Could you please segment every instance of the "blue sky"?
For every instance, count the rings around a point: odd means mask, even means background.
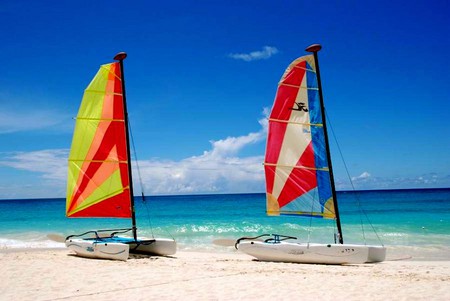
[[[264,176],[262,166],[265,144],[267,110],[271,108],[279,79],[290,62],[305,53],[304,48],[313,43],[321,43],[324,49],[319,53],[325,105],[356,189],[450,187],[450,74],[449,1],[188,1],[75,1],[17,1],[3,0],[0,9],[0,198],[65,197],[67,159],[74,121],[83,92],[100,64],[109,63],[117,52],[126,51],[125,71],[129,112],[145,194],[162,194],[264,192]],[[349,189],[350,185],[336,146],[331,144],[338,189]]]

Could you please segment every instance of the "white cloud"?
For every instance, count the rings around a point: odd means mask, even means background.
[[[210,141],[212,145],[212,150],[204,153],[204,156],[218,157],[221,158],[233,155],[240,151],[244,147],[247,145],[256,143],[260,141],[265,138],[262,132],[255,133],[251,133],[245,136],[235,137],[229,137],[225,139],[216,141]]]
[[[47,128],[58,125],[67,120],[70,120],[69,116],[53,110],[44,110],[46,109],[26,111],[23,109],[19,110],[17,109],[13,110],[9,110],[5,108],[0,108],[0,134],[4,134],[8,133],[37,130]]]
[[[19,198],[38,198],[61,197],[65,196],[67,167],[68,150],[40,150],[42,151],[23,152],[0,154],[0,173],[2,170],[1,166],[12,168],[20,172],[17,178],[17,173],[6,170],[7,177],[0,178],[0,198],[6,198],[10,199]],[[19,175],[21,171],[25,171],[25,175]]]
[[[172,161],[168,160],[164,161],[152,160],[139,162],[140,170],[144,185],[145,193],[156,194],[177,194],[200,193],[214,193],[263,192],[264,188],[263,155],[258,156],[242,157],[237,156],[240,150],[249,145],[264,141],[267,129],[267,123],[266,116],[259,121],[261,127],[260,131],[237,137],[230,137],[216,141],[211,141],[211,149],[198,156],[194,156],[178,161]]]
[[[362,174],[356,177],[352,177],[352,181],[357,181],[369,179],[371,177],[370,173],[366,172],[363,172]]]
[[[211,149],[204,151],[201,155],[189,157],[178,161],[154,159],[138,161],[145,194],[179,194],[224,193],[263,192],[264,186],[263,155],[242,157],[238,154],[249,145],[264,142],[267,131],[267,116],[270,110],[264,109],[265,117],[259,120],[261,127],[259,131],[240,136],[227,138],[211,142]],[[6,153],[0,154],[0,166],[6,166],[18,170],[29,171],[36,180],[24,183],[8,183],[5,176],[0,183],[0,198],[37,197],[63,197],[65,192],[68,150],[57,149],[28,152]],[[440,175],[433,173],[425,174],[415,177],[377,177],[366,171],[357,176],[352,177],[354,189],[385,189],[450,187],[450,175]],[[336,179],[336,186],[338,190],[350,190],[353,186],[349,182]],[[133,169],[135,188],[135,194],[140,194],[138,171],[134,163]]]
[[[266,116],[259,121],[261,127],[259,131],[236,137],[230,137],[216,141],[211,141],[211,150],[204,151],[202,155],[189,157],[180,161],[151,159],[139,161],[139,172],[142,177],[145,194],[181,194],[214,193],[264,192],[263,156],[239,157],[239,152],[247,146],[263,141],[266,135],[267,123]],[[10,153],[6,155],[4,159],[0,159],[0,165],[6,166],[16,169],[40,173],[42,179],[51,180],[51,182],[36,184],[35,190],[40,191],[43,185],[51,185],[46,193],[51,194],[57,191],[62,195],[37,195],[33,197],[62,197],[66,182],[68,150],[42,150],[42,151]],[[140,194],[138,171],[135,164],[133,164],[133,179],[136,186],[135,194]],[[0,197],[5,194],[5,190],[0,189]],[[34,188],[27,187],[27,191]],[[54,188],[59,185],[59,189]]]
[[[250,52],[251,53],[235,53],[229,54],[229,58],[230,57],[234,59],[247,61],[247,62],[256,60],[267,59],[278,53],[278,49],[276,47],[268,46],[264,46],[262,50]]]
[[[421,175],[405,177],[406,176],[379,177],[373,176],[368,172],[363,172],[361,175],[351,178],[352,182],[336,179],[336,188],[339,190],[352,190],[354,187],[356,190],[397,189],[420,188],[436,188],[449,187],[450,183],[450,175],[439,175],[435,173],[429,173]]]
[[[262,192],[264,187],[263,176],[262,156],[258,156],[242,158],[236,157],[221,157],[210,155],[215,151],[210,151],[201,156],[188,158],[180,161],[139,161],[145,194],[178,194],[201,193],[254,192]]]
[[[57,180],[65,180],[68,154],[68,150],[55,149],[57,150],[44,150],[28,152],[19,152],[7,155],[5,160],[0,161],[0,165],[6,166],[21,170],[41,173],[44,179]]]

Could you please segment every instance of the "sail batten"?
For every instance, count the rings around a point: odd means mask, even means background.
[[[67,161],[72,162],[87,162],[104,163],[120,163],[127,164],[128,162],[128,161],[110,160],[95,160],[77,159],[70,159]]]
[[[129,162],[125,136],[126,131],[120,66],[118,62],[102,65],[86,89],[77,116],[69,159],[66,205],[66,216],[71,217],[118,217],[127,218],[131,217],[131,210],[130,183],[128,171]]]
[[[303,70],[310,72],[316,73],[316,71],[312,69],[310,69],[296,65],[296,66],[291,67],[294,68],[295,68]]]
[[[329,171],[329,168],[325,167],[324,168],[318,167],[313,167],[294,165],[286,165],[270,163],[264,163],[264,166],[272,166],[282,168],[282,167],[289,168],[294,168],[305,169],[321,171]]]
[[[288,120],[282,120],[271,118],[269,118],[269,121],[284,123],[295,124],[309,126],[314,126],[321,127],[324,125],[322,124],[315,124],[300,122],[296,122]]]
[[[119,122],[124,122],[124,120],[120,119],[103,118],[98,118],[82,117],[76,117],[75,120],[83,120],[98,121],[102,121]]]
[[[316,68],[313,55],[307,55],[294,60],[285,71],[278,85],[278,89],[269,119],[268,135],[264,167],[266,178],[267,214],[272,215],[298,215],[325,218],[335,218],[334,207],[334,202],[331,191],[329,166],[326,154],[322,117]]]
[[[85,89],[85,93],[101,94],[104,95],[111,95],[122,96],[122,94],[120,93],[111,92],[98,90],[89,89]]]
[[[303,87],[299,85],[295,85],[283,83],[279,83],[279,86],[283,86],[296,88],[310,90],[314,90],[318,91],[318,88],[312,87]]]

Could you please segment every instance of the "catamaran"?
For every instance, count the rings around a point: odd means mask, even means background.
[[[238,250],[250,255],[261,261],[271,261],[328,264],[349,264],[384,261],[387,249],[383,246],[348,244],[344,243],[334,182],[332,165],[328,140],[327,129],[317,53],[322,48],[318,43],[305,48],[310,54],[296,59],[288,66],[281,79],[270,116],[264,166],[266,182],[267,215],[293,215],[335,219],[337,232],[333,243],[327,244],[300,242],[295,237],[287,235],[267,234],[256,237],[244,237],[237,240],[235,246]]]
[[[93,230],[79,235],[70,235],[65,240],[66,246],[80,256],[84,257],[127,260],[129,253],[141,253],[153,255],[173,255],[176,251],[176,243],[174,239],[162,238],[137,238],[137,231],[130,156],[130,145],[123,65],[123,61],[126,57],[127,53],[121,52],[114,57],[116,62],[102,65],[85,91],[77,116],[69,158],[66,206],[66,217],[80,217],[87,218],[94,217],[131,218],[132,227],[128,229]],[[117,235],[131,232],[131,236],[119,236]]]

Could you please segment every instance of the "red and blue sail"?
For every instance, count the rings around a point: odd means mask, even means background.
[[[326,149],[315,63],[313,55],[306,55],[295,60],[290,64],[281,78],[269,120],[269,124],[265,160],[267,211],[268,215],[298,215],[328,218],[335,218],[335,212]]]

